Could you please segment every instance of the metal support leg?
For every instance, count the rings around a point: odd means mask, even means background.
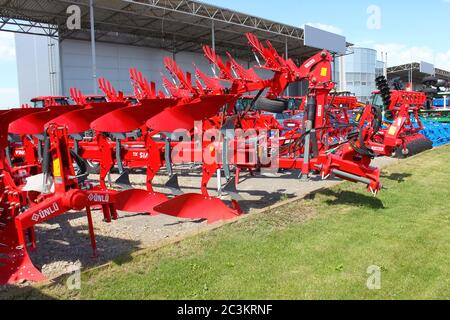
[[[113,205],[115,204],[110,204],[109,207],[112,217],[113,220],[116,221],[118,220],[118,213],[115,206]]]
[[[102,206],[104,217],[105,222],[110,223],[112,222],[112,219],[110,210],[109,205],[102,205]]]
[[[92,213],[90,207],[87,207],[86,210],[87,215],[89,232],[92,250],[93,250],[93,256],[94,258],[97,257],[97,247],[95,233],[92,216]]]
[[[305,127],[306,134],[305,137],[304,150],[304,154],[302,172],[302,180],[309,180],[309,175],[311,171],[310,165],[311,149],[312,137],[312,132],[315,127],[315,119],[316,115],[317,101],[315,96],[309,96],[308,99],[306,115],[307,113],[307,119]]]
[[[122,148],[121,141],[122,140],[118,139],[116,141],[116,156],[118,169],[120,174],[124,173],[124,168],[122,160]]]
[[[219,198],[221,195],[222,197],[222,192],[221,175],[221,169],[219,169],[221,168],[217,169],[217,188]]]
[[[36,250],[37,246],[36,237],[35,229],[36,228],[32,227],[28,230],[28,237],[31,244],[31,248],[32,250]]]
[[[166,169],[169,177],[172,177],[173,175],[173,171],[171,155],[172,151],[171,144],[171,140],[169,139],[165,139],[165,155]]]

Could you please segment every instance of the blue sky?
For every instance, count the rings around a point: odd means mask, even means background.
[[[348,41],[360,46],[368,47],[389,53],[389,65],[423,60],[434,64],[438,67],[450,70],[450,0],[409,1],[405,0],[347,0],[339,1],[323,0],[319,1],[303,0],[280,0],[276,1],[248,0],[206,0],[205,2],[291,25],[301,27],[308,24],[330,31],[345,35]],[[13,34],[0,32],[0,69],[2,73],[0,80],[0,107],[13,106],[18,104],[18,88]],[[381,28],[375,30],[367,28],[368,15],[367,10],[372,4],[379,7],[381,11]]]
[[[450,47],[450,42],[445,42],[439,39],[447,37],[450,30],[450,0],[409,1],[405,0],[345,0],[341,1],[331,0],[312,1],[308,0],[251,1],[233,0],[208,0],[203,2],[209,3],[295,26],[300,27],[307,23],[321,24],[335,27],[353,43],[403,43],[409,46],[429,46],[441,51],[448,51]],[[368,30],[367,25],[367,8],[372,5],[378,5],[381,10],[381,30]],[[428,31],[426,27],[431,27]]]
[[[5,108],[12,107],[16,107],[19,101],[18,94],[18,86],[17,71],[15,55],[14,35],[10,33],[4,32],[0,32],[0,102],[0,109]]]
[[[426,1],[410,0],[345,0],[341,1],[329,0],[314,1],[308,0],[248,1],[236,0],[208,0],[204,2],[246,13],[295,26],[302,27],[307,24],[346,36],[348,41],[358,46],[367,47],[377,49],[379,53],[388,51],[388,65],[394,65],[416,61],[424,61],[433,63],[438,67],[450,70],[450,0],[430,0]],[[380,9],[381,17],[379,29],[369,29],[367,23],[369,19],[368,8],[374,5]]]

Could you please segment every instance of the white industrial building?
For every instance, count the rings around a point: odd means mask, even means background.
[[[16,41],[20,102],[25,103],[39,95],[68,95],[70,87],[75,87],[87,94],[96,94],[93,82],[91,51],[91,42],[85,41],[68,39],[60,43],[50,38],[34,35],[16,34]],[[129,68],[137,68],[150,80],[155,81],[161,90],[161,73],[166,73],[163,61],[166,56],[174,57],[182,69],[186,71],[194,72],[193,63],[198,67],[206,72],[211,73],[210,65],[201,53],[189,52],[180,52],[176,54],[160,49],[99,42],[96,46],[97,68],[96,67],[97,78],[105,77],[117,88],[127,94],[131,94],[132,90],[129,75]]]
[[[305,42],[305,30],[303,29],[190,0],[30,0],[18,1],[0,0],[0,30],[15,32],[20,98],[21,103],[26,103],[33,97],[40,95],[68,95],[70,87],[77,87],[87,94],[97,94],[96,78],[105,77],[119,90],[130,93],[129,68],[134,67],[140,69],[147,78],[160,84],[160,73],[165,71],[163,63],[164,56],[172,56],[185,71],[193,71],[193,63],[210,74],[212,69],[202,55],[202,45],[207,44],[213,47],[223,56],[227,50],[242,64],[248,66],[255,64],[255,59],[245,37],[245,32],[252,32],[262,39],[270,40],[280,53],[287,55],[299,64],[323,48],[330,42],[336,41],[346,47],[345,38],[325,32],[312,31],[309,40]],[[66,22],[70,16],[67,9],[74,5],[80,8],[80,29],[70,30]],[[289,90],[290,95],[304,95],[304,85],[293,85]]]

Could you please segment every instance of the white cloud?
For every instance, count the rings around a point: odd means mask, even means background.
[[[381,52],[388,53],[388,62],[389,66],[405,64],[407,63],[425,61],[434,64],[438,68],[450,70],[450,49],[446,52],[439,52],[427,46],[408,46],[403,44],[397,43],[386,43],[384,44],[376,44],[372,46],[380,54]]]
[[[0,88],[0,110],[5,109],[7,109],[19,107],[19,93],[17,88]]]
[[[14,60],[16,56],[15,47],[14,34],[6,32],[0,32],[0,60],[3,61],[12,61]]]
[[[306,25],[326,31],[341,35],[343,34],[343,30],[340,28],[336,26],[320,23],[315,23],[307,22]]]

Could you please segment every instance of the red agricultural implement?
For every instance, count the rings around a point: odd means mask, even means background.
[[[31,99],[32,106],[30,107],[35,108],[46,108],[52,106],[61,106],[70,105],[69,100],[67,97],[61,96],[40,96],[42,97],[38,97]]]
[[[331,79],[331,55],[326,51],[319,52],[299,67],[293,61],[280,56],[269,41],[263,44],[252,33],[246,36],[256,56],[266,62],[259,67],[273,72],[273,77],[265,79],[259,76],[256,70],[243,68],[228,53],[228,61],[224,62],[211,48],[204,46],[205,57],[219,70],[218,76],[210,76],[196,68],[195,79],[188,73],[184,73],[174,60],[168,58],[164,61],[171,78],[164,76],[162,82],[169,95],[157,90],[154,82],[148,82],[136,68],[129,71],[135,97],[126,97],[103,78],[98,81],[104,95],[101,100],[85,97],[79,90],[71,89],[71,95],[76,104],[72,106],[47,106],[41,109],[24,109],[3,111],[0,118],[0,187],[2,191],[0,221],[0,283],[12,283],[24,280],[38,281],[44,278],[30,261],[26,247],[36,247],[34,226],[73,210],[86,211],[92,247],[96,249],[91,207],[101,207],[106,222],[116,219],[119,211],[169,215],[184,219],[206,219],[209,223],[237,218],[242,212],[236,199],[226,202],[209,194],[208,187],[211,178],[224,172],[228,182],[223,190],[233,194],[233,174],[237,186],[241,170],[299,170],[305,180],[315,173],[325,179],[333,175],[349,181],[363,183],[374,195],[381,189],[379,169],[370,166],[372,159],[378,154],[387,154],[387,148],[399,147],[403,143],[402,135],[409,122],[395,123],[401,130],[394,132],[391,126],[385,134],[381,131],[377,109],[366,107],[361,114],[359,125],[351,124],[347,112],[357,106],[354,99],[334,97],[331,93],[336,86]],[[309,81],[308,89],[301,122],[286,131],[272,116],[262,113],[265,107],[284,109],[283,95],[290,83]],[[167,169],[170,185],[179,188],[174,168],[181,164],[201,165],[202,178],[199,193],[166,195],[156,192],[153,187],[153,179],[163,167]],[[146,169],[146,190],[132,189],[127,177],[129,170]],[[122,174],[117,184],[126,191],[109,190],[106,181],[108,174],[115,168]],[[244,110],[235,109],[237,100],[253,92],[258,92]],[[96,183],[88,179],[96,164],[100,178]]]
[[[374,140],[383,142],[387,149],[384,154],[390,155],[395,152],[397,157],[401,157],[410,156],[431,149],[433,145],[432,141],[428,139],[420,133],[424,128],[419,115],[420,110],[424,109],[427,98],[424,93],[401,90],[391,90],[385,78],[381,77],[376,79],[379,91],[375,92],[372,108],[378,109],[378,113],[381,113],[384,125],[374,137]]]
[[[87,217],[92,248],[96,255],[96,245],[91,211],[91,207],[101,207],[106,223],[118,218],[117,210],[141,213],[150,212],[151,204],[146,200],[152,196],[148,191],[130,189],[123,192],[119,192],[95,187],[87,180],[88,174],[83,162],[69,147],[67,128],[53,124],[46,127],[43,142],[43,158],[41,163],[30,170],[30,166],[11,168],[3,151],[0,155],[0,186],[1,192],[0,205],[0,284],[10,284],[25,281],[40,281],[45,278],[32,264],[28,255],[27,246],[36,249],[35,226],[72,210],[85,210]],[[1,117],[1,150],[5,150],[7,145],[8,126],[19,118],[31,114],[38,114],[25,109],[5,111]],[[35,182],[20,184],[16,182],[33,178]]]

